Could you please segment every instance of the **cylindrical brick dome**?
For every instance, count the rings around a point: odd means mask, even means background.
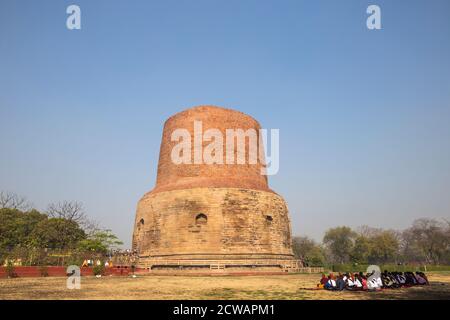
[[[172,133],[178,129],[186,129],[191,134],[191,143],[193,147],[195,142],[194,125],[195,120],[201,123],[203,133],[210,129],[217,129],[222,133],[224,145],[225,143],[227,129],[241,129],[245,131],[253,128],[259,137],[260,125],[255,119],[241,112],[233,110],[211,106],[198,106],[175,114],[166,121],[164,126],[159,160],[156,186],[153,192],[157,192],[202,187],[225,187],[246,188],[269,191],[266,175],[260,174],[263,166],[259,160],[256,164],[249,164],[247,160],[245,164],[226,164],[226,147],[223,148],[224,164],[197,164],[193,163],[188,165],[172,163],[171,154],[173,148],[178,142],[171,139]],[[247,156],[249,149],[249,139],[245,138],[245,148]],[[236,140],[233,152],[236,160],[238,152]],[[194,159],[194,151],[192,147],[190,158]],[[211,142],[205,141],[202,146],[204,148]]]

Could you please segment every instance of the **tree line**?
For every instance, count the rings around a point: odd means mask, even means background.
[[[445,220],[423,218],[414,221],[410,227],[402,231],[380,229],[363,226],[354,230],[347,226],[341,226],[329,229],[325,233],[321,244],[307,237],[293,237],[294,254],[308,266],[320,266],[334,264],[398,264],[430,264],[437,265],[441,264],[450,265],[450,223]]]
[[[0,263],[4,260],[15,255],[19,251],[22,259],[29,260],[30,265],[37,261],[37,252],[42,249],[69,253],[82,252],[105,255],[123,244],[110,230],[101,228],[98,223],[88,218],[81,202],[73,201],[66,201],[49,204],[46,211],[41,212],[33,208],[31,204],[24,198],[12,193],[0,192]],[[27,257],[23,257],[23,252],[26,252]]]
[[[307,237],[293,237],[293,247],[295,256],[309,266],[321,266],[333,264],[407,264],[411,263],[424,264],[443,264],[450,265],[450,223],[445,220],[440,220],[423,218],[413,222],[412,226],[402,231],[380,229],[363,226],[354,230],[347,226],[341,226],[327,230],[321,244]],[[44,212],[37,211],[25,198],[12,193],[0,192],[0,263],[13,253],[19,251],[27,253],[29,263],[37,263],[36,252],[40,249],[82,253],[86,252],[105,255],[123,244],[110,230],[100,228],[98,223],[88,218],[81,202],[67,201],[49,204]]]

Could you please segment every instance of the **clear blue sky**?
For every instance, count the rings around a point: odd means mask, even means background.
[[[212,104],[240,110],[253,116],[266,128],[280,128],[280,172],[270,179],[271,187],[287,199],[290,210],[294,235],[307,235],[319,240],[328,227],[345,224],[353,227],[365,224],[377,227],[403,229],[420,217],[450,218],[450,0],[416,1],[252,1],[248,0],[196,1],[33,1],[1,0],[0,5],[0,188],[27,196],[38,209],[45,209],[49,202],[64,200],[81,200],[90,215],[115,232],[129,246],[136,204],[139,198],[154,186],[163,120],[182,109],[201,104]],[[377,3],[382,9],[382,31],[369,31],[366,27],[366,7]],[[69,31],[66,27],[66,6],[78,3],[82,12],[82,30]]]

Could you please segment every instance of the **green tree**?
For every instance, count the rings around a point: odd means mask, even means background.
[[[0,250],[10,250],[17,246],[27,246],[30,241],[30,235],[38,223],[47,219],[46,215],[40,213],[36,210],[31,210],[27,212],[23,212],[17,209],[12,209],[4,208],[0,210]]]
[[[368,257],[368,262],[371,263],[383,264],[384,263],[393,262],[397,259],[399,251],[400,242],[397,233],[391,230],[383,230],[370,238],[370,245]]]
[[[112,233],[111,230],[98,230],[85,239],[80,240],[78,244],[78,249],[85,251],[93,251],[105,254],[123,244],[123,242],[118,239],[117,236]]]
[[[377,228],[373,228],[366,226],[362,226],[358,228],[358,235],[355,240],[353,251],[351,254],[351,261],[355,263],[359,263],[363,264],[367,263],[374,264],[381,264],[389,262],[397,261],[399,252],[400,240],[398,233],[392,230],[385,230]]]
[[[350,227],[344,226],[339,226],[341,227],[332,228],[328,230],[325,234],[323,241],[328,250],[328,252],[332,261],[330,262],[339,263],[345,263],[349,262],[354,246],[354,241],[356,234]]]
[[[51,219],[44,220],[38,223],[31,234],[31,242],[34,246],[42,248],[61,249],[74,248],[78,242],[86,237],[85,233],[75,221],[71,221],[59,218],[49,218]]]
[[[306,266],[323,266],[325,262],[325,258],[323,248],[313,240],[307,237],[293,237],[293,248],[294,254],[296,258],[302,260]]]
[[[352,263],[364,264],[368,263],[368,259],[370,247],[371,243],[369,238],[361,234],[356,237],[354,244],[353,250],[350,255]]]

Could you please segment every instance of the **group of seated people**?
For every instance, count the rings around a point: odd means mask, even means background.
[[[335,291],[349,290],[356,291],[377,291],[386,288],[394,288],[409,287],[417,285],[427,285],[429,284],[427,276],[422,272],[416,272],[415,274],[412,272],[389,272],[386,270],[378,275],[374,272],[365,275],[361,272],[357,273],[347,273],[343,274],[339,273],[336,277],[332,272],[328,277],[323,273],[319,284],[316,287]]]

